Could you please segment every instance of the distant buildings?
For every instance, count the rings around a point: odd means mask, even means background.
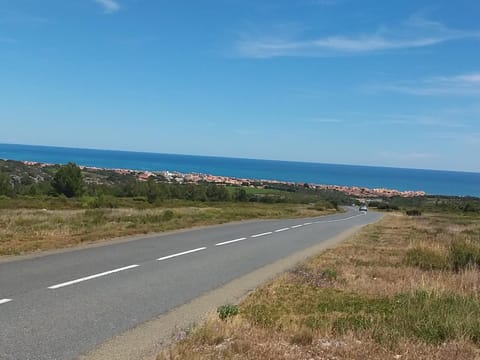
[[[165,181],[173,183],[213,183],[223,185],[261,187],[267,186],[273,184],[298,185],[304,186],[307,184],[301,183],[285,182],[274,180],[261,180],[234,178],[236,177],[221,176],[197,173],[192,173],[184,174],[179,172],[163,171],[156,172],[139,170],[117,169],[110,169],[82,166],[81,168],[93,170],[110,170],[122,175],[131,175],[140,181],[146,181],[151,178]],[[369,189],[371,188],[352,186],[328,185],[323,185],[309,184],[307,187],[322,190],[335,190],[351,196],[366,198],[377,198],[379,197],[386,198],[398,196],[401,197],[418,197],[427,195],[424,191],[400,191],[392,189],[379,188]],[[25,165],[45,167],[55,165],[28,161],[23,161]]]

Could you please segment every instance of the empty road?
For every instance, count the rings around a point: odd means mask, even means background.
[[[377,221],[380,215],[375,213],[364,214],[349,208],[346,213],[316,218],[304,219],[259,221],[229,224],[75,250],[15,261],[0,262],[0,360],[73,359],[117,335],[164,313],[230,281],[280,259],[329,239],[355,226],[363,225]]]

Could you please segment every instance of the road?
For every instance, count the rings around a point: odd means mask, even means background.
[[[0,262],[0,360],[16,360],[73,359],[117,335],[164,313],[230,281],[298,251],[311,247],[353,227],[376,221],[381,215],[373,213],[364,214],[349,208],[346,213],[310,219],[276,220],[235,223],[99,246],[58,253],[10,262]]]

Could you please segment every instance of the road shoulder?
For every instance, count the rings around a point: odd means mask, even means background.
[[[199,297],[188,303],[178,307],[167,313],[122,334],[99,346],[90,352],[79,357],[80,360],[104,360],[114,358],[118,360],[136,359],[147,360],[154,359],[164,346],[168,345],[175,337],[175,333],[201,321],[219,306],[226,303],[237,303],[250,292],[260,285],[318,253],[345,240],[359,230],[363,226],[357,226],[323,242],[265,266],[224,285]]]

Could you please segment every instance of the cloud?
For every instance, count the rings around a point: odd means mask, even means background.
[[[384,85],[375,85],[371,88],[378,90],[382,90],[421,96],[480,96],[480,72],[451,76],[439,76],[427,78],[416,81],[405,81]]]
[[[442,114],[418,115],[388,115],[383,117],[379,122],[383,124],[390,125],[395,125],[418,126],[440,128],[445,128],[466,129],[472,127],[467,120],[463,119],[459,119],[451,117],[446,117]]]
[[[418,16],[413,16],[396,28],[381,27],[376,31],[369,34],[360,34],[347,36],[343,35],[333,35],[312,39],[294,39],[283,36],[266,36],[258,37],[246,36],[235,44],[235,53],[241,57],[259,58],[267,58],[285,56],[324,56],[357,55],[375,53],[392,50],[418,48],[436,45],[448,41],[469,38],[480,38],[480,31],[462,30],[452,29],[439,22],[432,21]]]
[[[116,12],[120,10],[120,6],[118,2],[114,0],[93,0],[97,3],[103,7],[105,13],[112,13]]]

